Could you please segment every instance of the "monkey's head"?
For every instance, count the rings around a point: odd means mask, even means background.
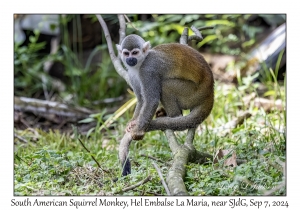
[[[144,39],[137,35],[132,34],[125,37],[121,44],[122,45],[116,45],[120,55],[121,59],[125,66],[133,67],[138,66],[140,66],[143,62],[148,53],[148,52],[150,48],[150,44],[148,40],[146,43]]]

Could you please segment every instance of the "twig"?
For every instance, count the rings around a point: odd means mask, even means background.
[[[28,143],[28,141],[22,137],[16,134],[14,134],[14,137],[18,138],[21,142]]]
[[[195,40],[198,42],[201,42],[203,39],[201,32],[200,32],[201,30],[212,29],[215,27],[213,26],[205,26],[198,29],[194,26],[191,26],[191,30],[196,34],[194,35],[192,35],[188,37],[188,41]]]
[[[129,191],[138,187],[146,183],[151,180],[151,176],[148,176],[147,178],[131,186],[127,187],[116,193],[114,194],[117,194],[123,192]]]
[[[58,125],[56,129],[60,130],[67,122],[67,120],[63,119],[59,125]]]
[[[203,38],[200,31],[194,26],[191,26],[191,30],[195,33],[195,35],[189,36],[188,39],[189,41],[194,40],[198,41],[196,42],[200,42],[204,39]]]
[[[30,126],[25,119],[21,118],[20,121],[22,123],[28,128],[30,128]]]
[[[149,155],[145,155],[143,154],[140,156],[147,157],[148,158],[156,161],[167,165],[169,166],[172,164],[163,161],[159,159]]]
[[[93,155],[91,155],[92,158],[96,163],[100,169],[107,173],[109,173],[109,172],[101,167],[98,161],[97,161]],[[85,146],[82,141],[78,138],[79,141],[84,148],[89,154],[90,152]]]
[[[163,185],[168,196],[172,195],[171,194],[165,181],[164,180],[163,176],[160,169],[157,164],[153,161],[152,162],[153,165],[157,171]]]
[[[136,30],[138,31],[138,29],[134,26],[130,20],[127,15],[124,15],[124,16],[129,24]]]
[[[159,194],[151,191],[147,191],[143,190],[144,191],[140,190],[137,189],[136,191],[143,193],[147,193],[148,195],[153,194],[155,196],[165,196],[163,194]]]

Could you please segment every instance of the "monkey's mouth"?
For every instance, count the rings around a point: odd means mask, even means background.
[[[137,59],[132,57],[126,59],[126,63],[130,66],[135,66],[137,63]]]

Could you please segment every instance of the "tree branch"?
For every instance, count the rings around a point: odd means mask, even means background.
[[[71,122],[75,122],[81,119],[87,118],[89,115],[93,113],[93,111],[87,109],[82,107],[72,107],[68,106],[65,104],[52,101],[42,100],[33,98],[21,97],[14,96],[14,109],[20,111],[31,112],[40,115],[44,114],[44,116],[54,114],[60,116],[66,117]]]
[[[124,17],[125,15],[123,14],[122,14],[118,15],[118,17],[120,26],[119,33],[119,44],[121,44],[126,35],[126,23]]]
[[[123,68],[120,58],[115,56],[114,49],[113,49],[111,37],[106,24],[101,15],[96,15],[97,18],[100,23],[104,33],[106,39],[109,52],[109,54],[113,63],[114,66],[119,75],[124,78],[124,79],[131,88],[132,86],[129,79],[128,72]],[[121,20],[122,22],[122,17]],[[123,25],[121,26],[123,27]],[[123,30],[125,29],[121,29]]]
[[[132,27],[133,28],[138,31],[138,29],[134,26],[130,20],[127,15],[124,15],[127,21]]]
[[[170,130],[165,130],[165,134],[168,140],[170,148],[172,152],[173,156],[173,163],[171,167],[168,172],[166,180],[168,186],[172,195],[188,195],[184,182],[184,179],[186,171],[186,166],[188,162],[191,162],[201,164],[207,163],[209,160],[213,160],[213,156],[206,153],[201,152],[197,151],[192,143],[194,138],[195,128],[189,130],[186,139],[186,141],[184,145],[179,144],[174,133],[174,131]]]
[[[185,27],[180,38],[180,44],[182,44],[187,45],[188,43],[188,29],[189,28]]]
[[[201,32],[200,32],[201,30],[212,29],[215,27],[213,26],[208,26],[202,27],[198,29],[196,27],[192,26],[191,25],[191,30],[196,34],[194,35],[189,36],[188,41],[195,40],[198,42],[201,42],[203,39]]]
[[[169,188],[172,195],[188,195],[184,182],[184,179],[186,171],[186,166],[188,162],[189,155],[189,150],[185,147],[183,145],[175,151],[172,151],[174,155],[172,167],[169,169],[166,180]]]
[[[173,154],[173,156],[180,147],[180,144],[178,142],[174,133],[174,131],[170,130],[166,130],[165,133],[166,137],[168,140],[170,148]]]
[[[195,40],[198,42],[200,42],[204,39],[203,38],[200,31],[195,27],[193,26],[191,26],[191,30],[195,33],[195,35],[189,36],[188,41]]]
[[[106,24],[101,15],[96,15],[96,18],[97,16],[99,22],[100,22],[102,28],[106,39],[109,52],[110,56],[113,61],[116,60],[116,56],[114,52],[114,50],[112,46],[112,42],[111,37]]]
[[[189,128],[187,135],[185,143],[185,145],[191,148],[195,147],[193,146],[193,142],[195,134],[196,129],[194,128],[190,129]]]

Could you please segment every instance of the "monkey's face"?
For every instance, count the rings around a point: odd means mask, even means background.
[[[138,60],[141,60],[143,56],[141,55],[141,51],[138,49],[136,48],[130,51],[126,49],[123,49],[122,53],[123,61],[123,63],[125,59],[125,61],[128,65],[132,67],[136,65],[138,62]]]
[[[121,59],[125,66],[130,67],[128,68],[134,67],[134,69],[139,69],[147,55],[150,49],[150,43],[143,40],[142,41],[136,38],[136,36],[128,36],[132,38],[131,39],[127,38],[128,39],[125,38],[121,45],[116,45],[120,55]]]

